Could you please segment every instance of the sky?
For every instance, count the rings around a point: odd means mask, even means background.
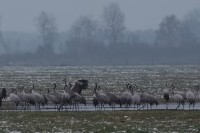
[[[0,0],[0,14],[3,15],[2,28],[3,31],[11,31],[32,32],[36,32],[35,20],[37,16],[38,16],[40,12],[45,11],[54,15],[56,19],[59,31],[67,31],[76,19],[81,15],[89,15],[96,19],[101,20],[103,8],[107,5],[112,2],[117,2],[119,5],[122,11],[125,15],[125,22],[127,30],[137,30],[156,29],[163,18],[167,15],[175,14],[178,18],[182,19],[186,13],[196,8],[200,8],[200,0]]]

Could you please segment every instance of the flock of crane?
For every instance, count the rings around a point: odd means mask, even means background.
[[[79,80],[77,81],[72,85],[70,82],[68,86],[65,79],[65,84],[64,88],[61,92],[57,90],[56,91],[57,86],[55,82],[53,85],[54,85],[53,90],[49,88],[47,89],[47,93],[45,94],[36,91],[35,88],[34,83],[32,89],[30,89],[30,92],[26,92],[24,88],[25,87],[20,87],[17,89],[12,88],[10,89],[10,93],[7,99],[8,102],[9,100],[12,104],[12,106],[15,110],[19,106],[21,106],[21,109],[26,110],[30,110],[31,108],[29,107],[34,106],[35,108],[40,110],[42,106],[43,107],[51,103],[52,104],[56,106],[54,107],[58,110],[60,110],[64,107],[63,106],[71,105],[73,109],[77,110],[79,106],[78,106],[80,103],[86,105],[86,99],[81,94],[82,90],[87,88],[88,84],[88,81],[86,80]],[[4,99],[8,96],[6,94],[7,92],[5,88],[3,88],[1,93],[0,94],[0,108],[2,104],[2,99]]]
[[[86,107],[86,98],[81,94],[82,90],[87,89],[88,87],[88,80],[78,80],[72,84],[67,82],[65,78],[65,84],[63,90],[58,92],[56,83],[52,84],[54,85],[53,89],[48,88],[48,90],[46,94],[36,91],[34,84],[32,90],[31,88],[29,93],[25,91],[24,87],[20,87],[16,89],[12,88],[8,96],[7,95],[7,91],[4,87],[0,94],[0,108],[2,104],[2,99],[6,99],[12,103],[12,108],[17,109],[19,105],[22,110],[30,110],[32,106],[39,110],[43,107],[43,108],[51,103],[51,105],[55,106],[55,110],[63,110],[67,106],[73,110],[79,110],[79,104],[84,104]],[[129,83],[126,83],[126,89],[122,92],[120,96],[115,95],[114,93],[108,92],[104,93],[98,85],[96,82],[93,90],[92,103],[96,109],[105,110],[105,105],[107,104],[115,111],[116,106],[128,108],[132,105],[138,110],[150,107],[151,109],[153,105],[158,105],[160,100],[147,92],[137,93],[137,85],[133,85]],[[186,102],[190,103],[189,104],[189,110],[191,105],[193,108],[200,97],[195,93],[191,91],[174,91],[175,87],[173,84],[170,88],[165,88],[163,91],[163,98],[166,105],[166,109],[168,109],[168,104],[171,100],[177,103],[177,107],[174,109],[179,109],[181,104],[183,106],[183,110]],[[197,91],[199,90],[199,86],[197,86]]]
[[[104,109],[104,104],[107,103],[113,108],[115,108],[115,104],[119,104],[120,108],[123,104],[126,107],[128,107],[132,105],[133,103],[134,108],[139,109],[137,110],[144,109],[145,106],[148,110],[148,107],[149,105],[152,110],[152,106],[155,105],[157,106],[159,103],[160,102],[158,98],[146,92],[139,93],[137,92],[138,88],[135,84],[133,85],[129,83],[126,83],[126,87],[127,89],[123,92],[122,92],[121,96],[116,96],[115,94],[108,92],[110,93],[103,93],[95,89],[99,88],[101,87],[97,87],[97,84],[95,85],[93,102],[94,106],[96,106],[100,103],[101,108],[103,107]],[[173,102],[177,103],[177,107],[174,109],[179,109],[181,104],[182,105],[184,110],[184,106],[188,101],[189,108],[189,110],[192,105],[193,110],[196,102],[200,100],[200,95],[198,94],[199,88],[199,86],[197,86],[197,93],[193,93],[191,90],[185,91],[175,91],[175,86],[171,84],[171,88],[165,88],[163,91],[163,96],[162,96],[166,105],[166,109],[168,109],[168,106],[169,102]]]

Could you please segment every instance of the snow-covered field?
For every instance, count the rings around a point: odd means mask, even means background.
[[[94,87],[95,82],[99,84],[104,91],[110,91],[119,94],[125,89],[126,82],[134,83],[139,86],[138,93],[142,89],[150,93],[155,94],[158,96],[161,96],[166,83],[168,83],[169,88],[171,84],[175,84],[177,90],[184,90],[188,89],[195,90],[195,85],[200,83],[200,66],[194,65],[189,65],[185,66],[181,65],[177,66],[163,65],[147,66],[149,65],[144,65],[140,66],[61,66],[63,67],[53,66],[46,67],[40,66],[29,66],[25,67],[17,66],[10,66],[0,67],[0,83],[2,87],[10,88],[14,87],[23,86],[27,89],[31,88],[33,83],[35,84],[35,88],[46,92],[47,88],[53,88],[53,83],[56,82],[59,88],[63,88],[63,79],[66,78],[68,82],[72,82],[78,79],[89,79],[89,88],[82,93],[88,96],[92,95],[92,91]]]
[[[83,95],[87,96],[91,96],[95,81],[99,84],[104,91],[110,91],[119,95],[125,88],[126,82],[134,83],[139,86],[138,93],[142,89],[156,96],[161,98],[164,87],[167,82],[169,89],[171,84],[175,85],[177,90],[185,90],[190,89],[195,92],[195,85],[199,84],[200,74],[200,66],[173,66],[165,65],[163,66],[72,66],[58,67],[54,66],[44,67],[30,67],[12,66],[0,67],[0,82],[2,87],[10,88],[14,87],[23,86],[28,90],[31,88],[33,83],[35,84],[35,88],[41,90],[46,94],[47,88],[53,88],[53,83],[56,82],[59,88],[63,88],[64,83],[62,78],[66,78],[68,82],[72,82],[78,79],[89,79],[89,85],[88,89],[83,91]],[[199,111],[194,110],[188,111],[178,110],[180,111],[169,110],[165,111],[163,110],[133,111],[132,109],[124,111],[99,111],[61,112],[55,112],[51,111],[45,112],[41,111],[39,112],[35,111],[33,112],[13,111],[9,112],[5,111],[0,111],[0,132],[11,132],[15,133],[28,132],[199,132],[199,123],[200,115]],[[171,107],[174,108],[175,104]]]

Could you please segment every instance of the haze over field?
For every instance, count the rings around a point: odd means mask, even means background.
[[[155,0],[149,1],[129,0],[125,1],[117,0],[103,0],[99,1],[89,0],[79,1],[65,0],[53,1],[55,0],[31,1],[24,0],[12,1],[1,0],[0,5],[0,65],[121,65],[144,64],[199,64],[200,58],[200,5],[200,1],[196,0],[181,0],[165,1]]]

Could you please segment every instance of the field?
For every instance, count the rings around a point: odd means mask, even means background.
[[[64,85],[63,79],[66,78],[68,82],[72,82],[78,79],[89,79],[89,85],[88,89],[83,91],[83,96],[92,96],[93,93],[94,83],[98,83],[101,87],[103,91],[113,92],[118,95],[125,89],[126,82],[134,83],[138,85],[138,89],[133,91],[141,92],[143,90],[154,95],[156,97],[162,99],[162,92],[168,82],[168,89],[172,83],[176,86],[176,90],[185,90],[189,89],[193,91],[197,90],[194,86],[200,83],[200,66],[189,65],[185,66],[173,66],[166,65],[162,66],[84,66],[80,67],[76,66],[68,66],[58,67],[54,66],[44,67],[18,67],[10,66],[0,67],[0,79],[1,87],[7,88],[9,93],[9,88],[17,88],[20,86],[25,86],[25,90],[29,91],[32,87],[33,82],[37,90],[42,90],[42,93],[46,93],[48,88],[53,88],[53,83],[57,82],[58,88],[62,89]],[[149,110],[147,111],[144,110],[140,111],[105,111],[61,112],[39,112],[35,111],[31,112],[15,111],[0,111],[0,132],[40,132],[44,131],[51,132],[199,132],[200,128],[200,112],[195,110],[191,111],[185,111],[181,110],[177,111],[173,110]]]
[[[24,86],[28,90],[32,87],[33,82],[36,89],[41,90],[45,93],[47,92],[47,88],[53,88],[53,83],[56,82],[58,87],[62,89],[64,84],[63,79],[66,78],[68,82],[72,82],[78,79],[89,79],[89,88],[82,93],[91,97],[95,82],[99,84],[104,91],[110,91],[115,93],[119,95],[125,88],[126,82],[135,83],[140,87],[136,91],[141,92],[142,89],[148,92],[148,93],[157,94],[156,96],[160,97],[167,81],[169,88],[171,84],[175,84],[177,90],[195,89],[193,86],[200,83],[199,79],[200,77],[200,66],[189,65],[185,66],[172,66],[168,65],[158,66],[143,66],[68,66],[58,67],[54,66],[44,67],[30,67],[10,66],[0,67],[0,85],[9,89],[13,87],[16,88],[20,86]]]
[[[200,132],[200,111],[172,111],[174,110],[166,111],[158,111],[154,110],[152,111],[121,111],[83,112],[0,112],[0,132],[24,132],[22,133],[31,132],[100,132],[98,133],[107,132],[191,132]]]

